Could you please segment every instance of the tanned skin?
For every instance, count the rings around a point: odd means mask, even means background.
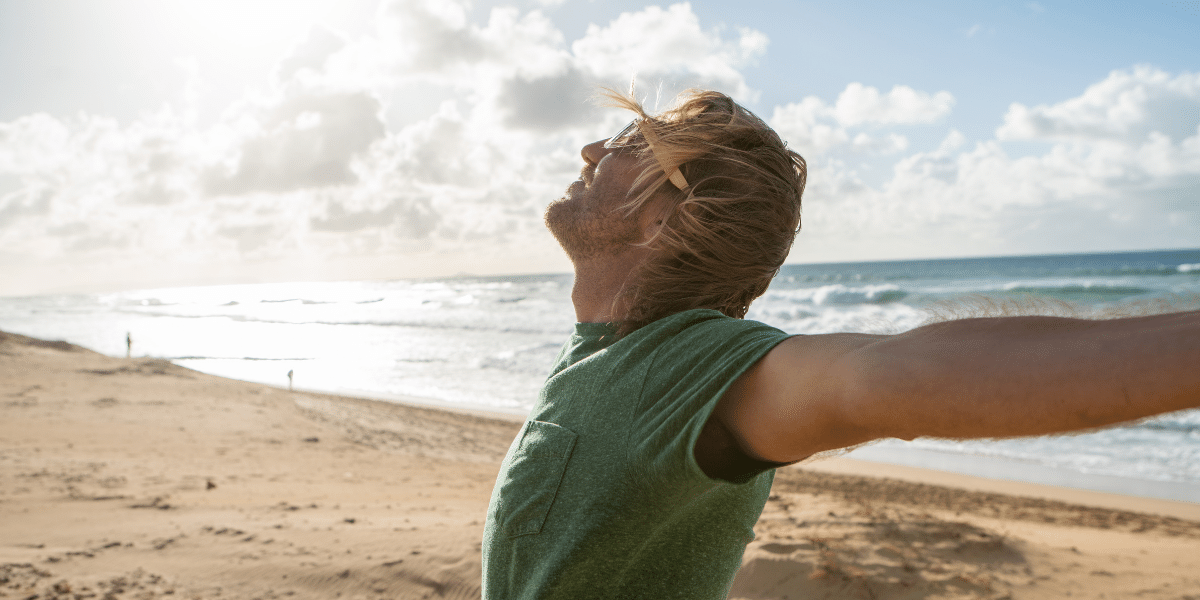
[[[994,438],[1039,435],[1102,427],[1171,411],[1200,406],[1200,311],[1101,321],[1048,317],[975,318],[937,323],[896,335],[835,334],[791,337],[776,347],[731,386],[715,412],[750,454],[775,462],[793,462],[819,452],[843,448],[886,437]]]

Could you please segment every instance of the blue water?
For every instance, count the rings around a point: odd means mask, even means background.
[[[114,293],[0,298],[0,329],[43,338],[66,340],[109,355],[124,356],[126,332],[133,338],[132,355],[167,358],[191,369],[283,387],[293,370],[296,388],[386,398],[412,396],[458,405],[521,413],[529,408],[574,319],[569,299],[571,275],[549,275],[356,282],[292,283],[139,290]],[[767,293],[753,305],[748,316],[794,333],[864,332],[893,333],[917,327],[936,313],[984,309],[1009,303],[1025,311],[1069,312],[1084,315],[1154,310],[1158,304],[1200,308],[1200,249],[1155,252],[854,263],[785,266]],[[1044,437],[990,442],[887,441],[863,451],[878,456],[910,449],[969,457],[991,457],[1063,472],[1130,478],[1143,481],[1200,485],[1200,411],[1185,411],[1132,426],[1084,435]]]

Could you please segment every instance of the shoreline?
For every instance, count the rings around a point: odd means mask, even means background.
[[[1064,485],[1039,481],[977,474],[970,471],[970,465],[961,469],[937,468],[912,463],[902,456],[882,456],[878,453],[867,454],[868,458],[848,454],[815,459],[786,467],[816,472],[927,483],[974,492],[991,492],[1015,496],[1030,497],[1116,510],[1145,511],[1178,518],[1200,521],[1200,503],[1184,499],[1123,493],[1119,491]],[[412,396],[386,395],[350,395],[311,390],[295,390],[315,395],[333,397],[348,401],[376,403],[381,407],[395,405],[417,409],[428,409],[472,416],[520,425],[526,420],[523,414],[511,413],[480,406],[461,406],[454,403]],[[999,458],[943,453],[948,455],[951,461],[970,463],[978,459],[1021,465],[1018,461]],[[1101,475],[1096,478],[1117,480],[1126,485],[1161,483]],[[1179,483],[1190,491],[1200,494],[1200,484]],[[934,451],[917,450],[913,454],[938,454]],[[1086,474],[1077,474],[1081,481],[1093,476]],[[1042,466],[1047,471],[1063,471]]]
[[[349,598],[479,598],[481,528],[499,463],[521,423],[516,415],[282,389],[199,373],[162,360],[112,358],[68,344],[0,333],[0,582],[0,598],[74,599],[74,594],[155,599]],[[834,457],[780,470],[730,598],[830,597],[847,598],[1059,598],[1068,595],[1178,599],[1180,591],[1200,589],[1200,519],[1196,505],[1009,482]]]
[[[1200,519],[1200,483],[1149,480],[1100,474],[1082,473],[1003,457],[963,454],[926,449],[890,446],[882,448],[869,444],[832,458],[824,458],[802,463],[802,467],[841,473],[841,468],[827,465],[845,465],[845,472],[873,476],[885,476],[889,470],[904,473],[908,469],[915,469],[913,478],[945,480],[949,486],[957,481],[968,482],[971,489],[981,486],[991,489],[1011,489],[1075,499],[1068,501],[1086,503],[1090,492],[1097,494],[1100,507],[1130,506],[1131,502],[1110,499],[1106,497],[1152,500],[1182,505],[1171,513]],[[469,414],[522,423],[527,411],[505,411],[483,405],[467,405],[416,396],[377,394],[361,391],[328,391],[297,388],[297,391]],[[277,385],[263,384],[283,390]]]
[[[1092,492],[1109,495],[1158,500],[1190,504],[1200,510],[1200,482],[1160,481],[1093,473],[1085,473],[1002,457],[954,453],[922,448],[888,446],[876,447],[870,445],[856,449],[848,458],[902,467],[918,468],[991,480]]]

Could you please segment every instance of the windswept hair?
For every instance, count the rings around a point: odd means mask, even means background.
[[[618,332],[623,336],[658,319],[690,309],[710,308],[735,318],[743,318],[753,300],[762,295],[787,256],[801,224],[801,195],[806,183],[806,163],[768,125],[726,95],[712,91],[690,90],[681,94],[672,108],[651,117],[632,95],[604,89],[606,104],[636,113],[643,136],[652,140],[653,147],[643,142],[635,146],[640,172],[631,189],[631,199],[623,208],[629,214],[664,205],[661,229],[645,244],[656,251],[634,275],[620,299],[629,308]],[[669,181],[669,174],[677,167],[689,184],[680,190]]]

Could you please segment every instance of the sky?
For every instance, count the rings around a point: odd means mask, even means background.
[[[1200,1],[1098,2],[1094,1],[714,2],[662,3],[574,0],[0,0],[0,229],[0,296],[213,284],[568,272],[570,265],[542,224],[542,212],[580,173],[579,147],[619,130],[631,117],[593,103],[598,86],[630,87],[651,107],[666,108],[678,91],[697,86],[727,92],[774,127],[809,163],[803,225],[789,263],[1195,248],[1200,240]]]

